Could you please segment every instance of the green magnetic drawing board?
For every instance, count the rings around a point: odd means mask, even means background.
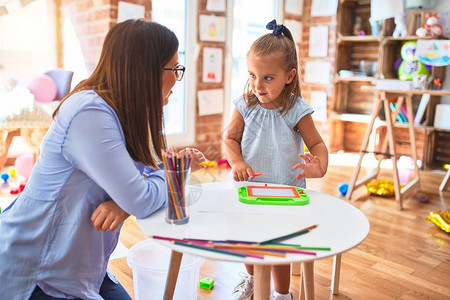
[[[310,198],[302,188],[289,186],[290,187],[272,186],[268,186],[267,184],[263,186],[245,186],[238,188],[238,197],[240,202],[248,204],[267,205],[292,205],[292,206],[309,204]]]

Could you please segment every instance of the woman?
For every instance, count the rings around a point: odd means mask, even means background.
[[[3,299],[57,299],[61,298],[104,299],[130,299],[129,295],[107,271],[108,258],[117,244],[122,221],[131,214],[139,218],[146,217],[166,204],[165,175],[159,167],[162,149],[166,144],[163,128],[163,107],[167,102],[175,82],[183,78],[184,68],[178,64],[178,41],[174,33],[162,25],[142,20],[128,20],[114,26],[106,36],[98,65],[90,77],[79,84],[62,102],[54,114],[54,120],[43,141],[41,153],[23,192],[0,216],[0,278],[8,278],[9,284],[0,284],[0,294]]]

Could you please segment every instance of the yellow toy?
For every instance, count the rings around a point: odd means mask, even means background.
[[[435,225],[439,227],[444,231],[448,233],[450,233],[450,212],[448,211],[443,211],[439,212],[430,212],[428,217],[426,221],[434,223]]]
[[[367,194],[370,195],[370,194],[382,196],[392,196],[395,194],[395,190],[393,181],[387,180],[376,180],[371,182],[370,182],[365,185],[366,187]]]
[[[203,166],[207,168],[213,168],[217,167],[217,162],[215,161],[210,161],[206,159],[205,162],[200,163],[200,164],[198,165]]]

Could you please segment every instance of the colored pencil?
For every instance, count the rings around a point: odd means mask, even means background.
[[[252,249],[268,251],[275,251],[283,253],[293,253],[311,255],[316,255],[316,253],[315,252],[305,251],[288,247],[277,246],[255,245],[237,245],[217,244],[213,244],[214,247],[217,247],[231,249],[246,249],[244,250]]]
[[[175,194],[173,190],[172,182],[170,176],[170,174],[168,170],[168,165],[166,159],[165,152],[162,156],[163,162],[165,168],[166,178],[167,179],[169,184],[169,188],[171,192],[173,205],[174,206],[177,219],[181,219],[181,215],[178,209],[177,200],[176,202]]]
[[[209,247],[191,244],[186,243],[182,242],[174,241],[173,243],[177,245],[179,245],[194,248],[207,251],[219,253],[224,254],[241,257],[245,258],[246,256],[245,254],[232,252],[230,251],[222,250]]]
[[[250,180],[254,179],[255,177],[263,175],[263,173],[254,173],[251,177],[250,175]]]
[[[293,233],[282,236],[264,241],[259,243],[260,245],[269,244],[275,243],[281,241],[295,237],[309,232],[311,230],[317,227],[317,225],[313,225],[306,228],[300,230]]]

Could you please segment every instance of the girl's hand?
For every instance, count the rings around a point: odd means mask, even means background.
[[[110,231],[114,231],[123,221],[129,217],[129,214],[122,210],[113,200],[108,200],[110,201],[103,202],[96,208],[91,217],[91,220],[96,230]]]
[[[304,153],[306,154],[298,154],[298,156],[304,160],[304,163],[299,163],[297,164],[292,168],[297,169],[301,169],[305,171],[301,173],[296,176],[297,179],[306,178],[319,178],[324,176],[325,175],[325,171],[321,164],[320,160],[318,156],[314,156],[309,153]]]
[[[250,166],[244,162],[240,162],[240,163],[233,164],[232,170],[233,174],[233,177],[235,181],[247,181],[249,177],[253,176],[254,172]]]

